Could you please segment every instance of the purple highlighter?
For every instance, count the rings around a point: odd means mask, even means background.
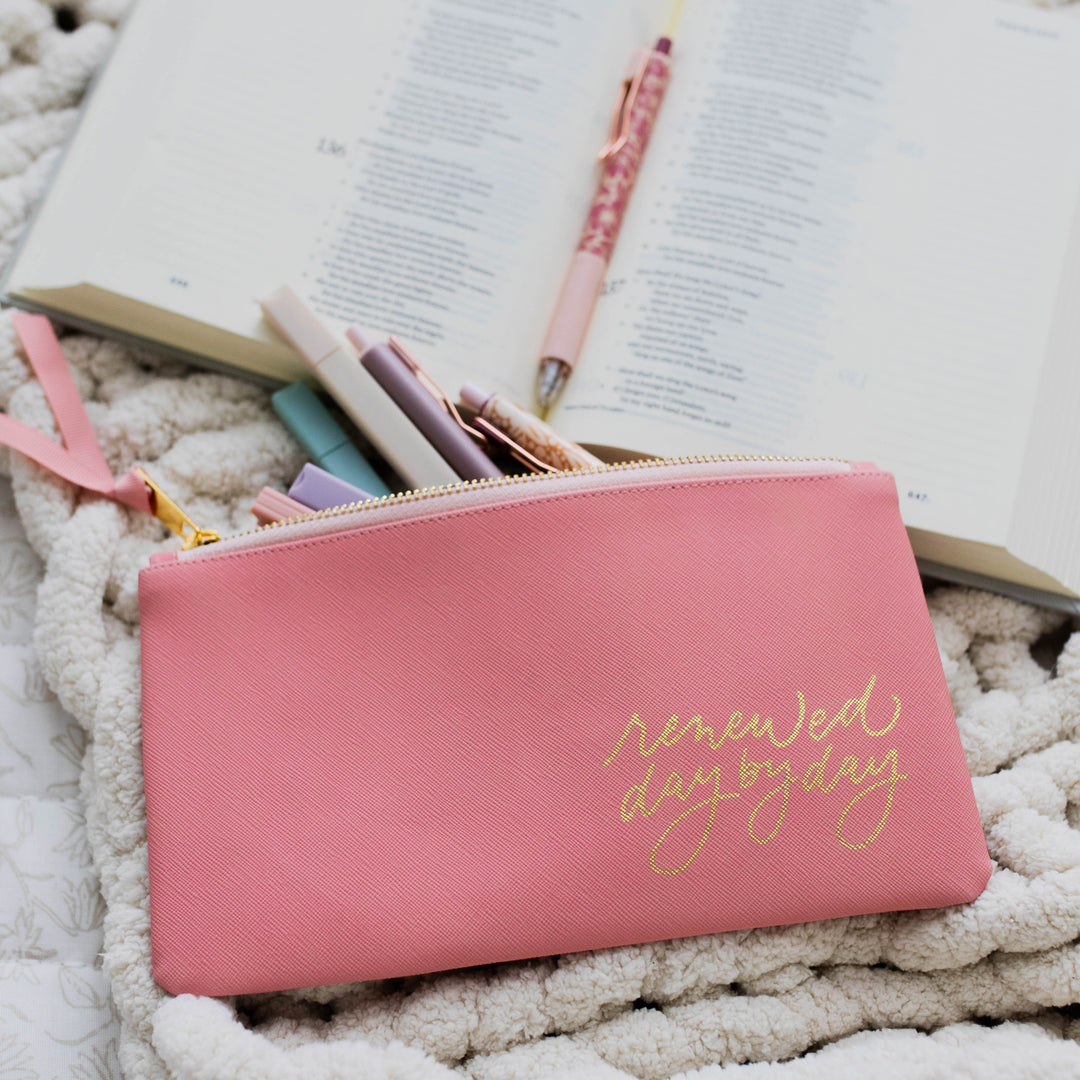
[[[367,500],[374,496],[336,477],[315,465],[308,463],[303,468],[288,491],[289,497],[313,510],[321,510]]]

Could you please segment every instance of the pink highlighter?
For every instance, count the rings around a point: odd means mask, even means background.
[[[598,155],[603,166],[598,186],[578,247],[562,287],[542,348],[537,381],[537,400],[542,411],[550,407],[560,393],[577,360],[639,170],[670,76],[671,38],[661,37],[653,50],[640,50],[631,61],[613,115],[609,139]]]
[[[251,508],[252,513],[260,525],[266,525],[311,513],[311,507],[292,498],[270,487],[263,487]]]

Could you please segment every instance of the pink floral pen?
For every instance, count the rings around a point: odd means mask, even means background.
[[[671,36],[661,36],[653,50],[641,49],[634,55],[623,82],[613,115],[609,139],[598,155],[604,167],[575,256],[567,273],[542,347],[537,382],[537,398],[541,411],[546,411],[557,398],[575,366],[629,200],[670,76]],[[669,25],[670,34],[682,2],[676,3]]]

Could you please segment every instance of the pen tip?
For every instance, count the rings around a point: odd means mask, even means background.
[[[670,54],[672,45],[672,41],[670,37],[662,36],[658,40],[654,51],[664,54]]]
[[[553,358],[545,358],[541,362],[538,372],[536,387],[536,398],[540,411],[541,419],[545,418],[547,411],[559,395],[565,383],[570,370],[568,365],[563,361]]]

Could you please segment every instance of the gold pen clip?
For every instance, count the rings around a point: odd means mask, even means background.
[[[630,116],[641,84],[650,55],[647,50],[639,50],[632,59],[630,68],[621,85],[619,95],[612,115],[608,138],[598,155],[598,160],[604,162],[619,152],[628,140]]]
[[[542,461],[519,444],[509,435],[496,427],[483,417],[478,415],[473,419],[473,426],[489,440],[507,451],[512,457],[531,471],[537,473],[548,472],[557,474],[560,470],[546,462]]]
[[[200,529],[166,493],[157,485],[140,466],[134,470],[150,489],[150,503],[153,514],[173,532],[180,536],[184,541],[182,549],[187,550],[221,540],[217,531]]]
[[[469,426],[461,416],[453,402],[437,382],[425,370],[396,337],[390,336],[388,340],[389,346],[408,368],[426,390],[437,400],[444,411],[448,413],[458,426],[484,447],[486,441],[480,433]]]

